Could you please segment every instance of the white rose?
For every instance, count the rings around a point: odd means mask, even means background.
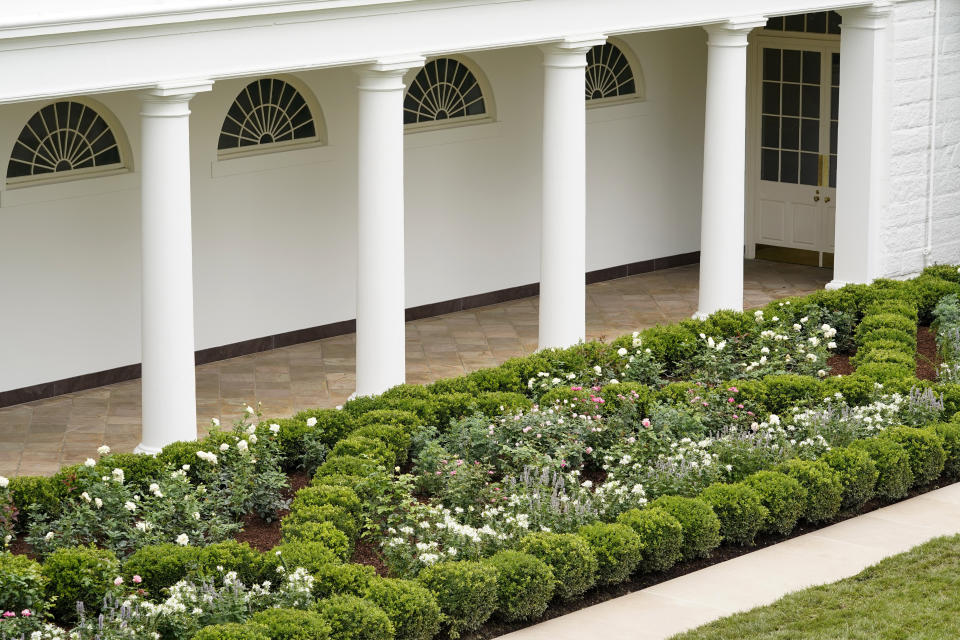
[[[316,426],[317,422],[317,418],[315,417],[311,417],[309,418],[308,418],[306,423],[308,427],[312,427]],[[274,425],[271,425],[271,429],[272,429]],[[277,431],[278,429],[279,431],[279,425],[278,427]]]
[[[9,480],[7,477],[1,476],[0,477],[0,488],[6,488],[9,484]]]
[[[111,450],[110,447],[106,445],[102,445],[97,449],[97,453],[102,456],[103,455],[105,455],[109,454]]]
[[[124,508],[132,513],[136,510],[137,506],[134,502],[130,501],[126,501],[124,505]]]
[[[249,405],[248,404],[245,408],[246,413],[250,415],[251,415],[255,414],[255,410]]]
[[[219,427],[220,425],[220,420],[217,418],[215,417],[211,419],[211,422],[214,426]]]
[[[93,467],[97,464],[95,460],[91,458],[87,458],[84,463],[84,466],[89,467]]]
[[[256,444],[258,440],[256,434],[251,434],[249,437],[249,442],[252,444]]]
[[[242,439],[238,441],[237,446],[238,450],[243,453],[247,451],[248,449],[248,444],[246,440]]]
[[[189,538],[186,533],[181,533],[176,539],[176,544],[183,546],[189,546]]]
[[[229,450],[229,445],[226,443],[222,443],[219,448],[221,452],[225,452]]]
[[[622,357],[623,356],[627,355],[628,351],[626,348],[620,347],[622,348],[618,349],[617,354]]]
[[[88,503],[91,502],[91,498],[89,494],[86,491],[81,494],[81,498]]]
[[[599,365],[595,365],[594,368],[595,373],[599,375],[600,374],[602,370],[600,366]]]
[[[97,508],[102,508],[103,504],[102,500],[99,497],[94,499],[94,502]]]

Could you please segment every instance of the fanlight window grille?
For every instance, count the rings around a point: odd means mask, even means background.
[[[302,94],[289,83],[276,78],[267,78],[251,82],[237,96],[224,119],[218,143],[218,150],[223,151],[295,141],[305,141],[317,138],[317,129],[313,114]]]
[[[585,97],[587,101],[636,95],[637,91],[634,74],[626,55],[615,45],[610,42],[592,47],[587,54]]]
[[[429,62],[418,72],[407,91],[404,103],[404,124],[411,124],[444,121],[449,119],[481,116],[486,114],[486,106],[482,90],[477,78],[466,65],[457,60],[449,58],[441,58]]]
[[[33,115],[21,131],[15,143],[8,166],[7,179],[20,178],[95,168],[122,166],[122,159],[116,137],[103,117],[88,105],[72,101],[61,101],[46,106]]]

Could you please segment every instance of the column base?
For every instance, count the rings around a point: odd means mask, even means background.
[[[705,312],[697,311],[692,314],[691,319],[703,321],[708,318],[710,314]]]
[[[851,283],[845,281],[837,280],[832,280],[826,284],[824,288],[827,290],[837,290]]]
[[[144,454],[154,456],[161,452],[161,448],[154,447],[150,446],[141,443],[134,449],[133,453],[138,454]]]

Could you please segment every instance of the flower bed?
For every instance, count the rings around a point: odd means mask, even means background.
[[[198,442],[173,443],[155,458],[100,450],[100,456],[47,478],[0,479],[0,526],[7,543],[27,544],[40,562],[6,552],[0,559],[0,635],[50,637],[147,636],[169,638],[373,638],[418,640],[471,633],[491,618],[508,623],[537,619],[554,606],[688,562],[701,562],[723,544],[745,547],[856,511],[869,501],[896,501],[922,485],[960,476],[960,387],[944,368],[946,381],[916,379],[917,326],[934,322],[945,363],[953,362],[949,345],[960,278],[956,267],[934,267],[910,282],[881,281],[774,302],[755,312],[718,312],[708,318],[648,329],[613,341],[544,352],[427,386],[400,385],[379,396],[356,398],[339,409],[312,409],[285,420],[266,420],[251,406],[245,419]],[[282,513],[280,544],[264,554],[232,539],[246,517],[275,518]],[[855,352],[853,375],[831,376],[827,363],[831,354]],[[289,471],[306,471],[313,479],[289,500],[284,498]],[[378,575],[372,566],[350,563],[358,543],[390,576]]]

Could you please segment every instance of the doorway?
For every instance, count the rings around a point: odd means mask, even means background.
[[[839,37],[826,28],[820,33],[778,31],[769,25],[755,38],[748,120],[751,125],[748,147],[747,181],[750,222],[747,233],[748,256],[826,267],[833,265],[840,54]],[[809,18],[822,13],[771,19],[782,28],[791,21],[795,25],[821,24]],[[827,24],[839,31],[839,16],[830,16]]]

